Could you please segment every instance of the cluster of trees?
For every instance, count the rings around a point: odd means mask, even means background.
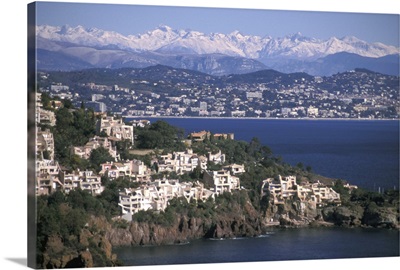
[[[193,142],[192,145],[193,152],[205,155],[209,152],[213,152],[214,153],[220,150],[226,155],[226,164],[230,164],[234,163],[239,164],[244,164],[246,172],[240,175],[241,185],[248,190],[260,190],[260,181],[278,175],[294,175],[298,176],[298,179],[305,178],[312,179],[311,167],[307,165],[306,169],[302,164],[294,167],[284,163],[280,157],[274,156],[272,151],[268,146],[262,145],[259,139],[255,137],[248,142],[244,141],[227,139],[213,139],[213,136],[210,137],[201,142]],[[207,164],[210,170],[217,170],[222,168],[222,165]]]
[[[89,169],[97,172],[100,171],[100,164],[108,161],[112,161],[115,159],[109,154],[108,150],[102,147],[92,150],[89,160],[83,159],[71,153],[71,146],[83,146],[92,138],[96,135],[99,136],[107,136],[96,131],[96,122],[98,119],[95,115],[94,111],[90,108],[85,108],[83,102],[80,108],[75,108],[69,100],[62,100],[62,107],[56,110],[55,110],[53,105],[54,101],[46,93],[42,93],[42,99],[43,107],[48,110],[54,111],[56,118],[56,125],[52,127],[52,126],[38,124],[43,128],[47,128],[53,133],[55,144],[55,159],[66,168],[72,170],[78,169],[83,170]],[[126,142],[121,142],[116,146],[125,154],[130,145],[126,145]]]
[[[87,192],[78,189],[72,191],[68,194],[58,191],[49,195],[42,195],[37,198],[37,262],[38,268],[45,268],[45,257],[58,258],[67,254],[75,254],[90,249],[92,256],[94,266],[112,266],[116,263],[109,259],[104,251],[90,236],[87,242],[83,241],[84,233],[85,228],[89,233],[94,235],[99,233],[98,228],[87,225],[91,216],[110,216],[110,205],[105,196],[101,197],[94,197]],[[53,240],[59,238],[59,242]]]
[[[168,150],[181,151],[185,149],[185,146],[182,141],[184,136],[184,130],[173,126],[164,121],[159,120],[153,123],[149,126],[142,128],[137,128],[135,131],[136,139],[135,146],[139,149],[161,149]]]
[[[344,187],[345,181],[338,179],[335,183],[332,188],[340,194],[341,198],[342,204],[347,206],[355,204],[365,207],[371,206],[374,207],[395,207],[399,205],[399,191],[394,189],[389,189],[382,193],[368,190],[360,187],[351,191],[348,188]]]

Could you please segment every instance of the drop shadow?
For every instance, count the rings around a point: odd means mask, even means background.
[[[4,258],[7,260],[23,266],[27,266],[27,258]]]

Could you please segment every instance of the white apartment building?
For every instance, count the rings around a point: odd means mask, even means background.
[[[286,200],[296,197],[303,202],[307,201],[314,204],[315,207],[320,206],[328,202],[340,204],[340,194],[336,193],[333,189],[324,185],[319,182],[311,184],[307,184],[303,186],[296,183],[296,176],[287,176],[283,178],[280,175],[276,178],[269,178],[263,181],[261,189],[261,196],[264,196],[268,191],[272,199],[274,205],[280,204],[284,204]]]
[[[129,177],[132,181],[141,182],[151,182],[151,169],[146,166],[142,161],[134,159],[135,160],[130,160],[118,162],[108,162],[101,164],[101,170],[99,174],[102,175],[107,174],[108,178],[115,179],[119,177]]]
[[[97,129],[100,133],[104,131],[107,135],[108,136],[117,141],[125,140],[129,140],[133,145],[134,141],[134,136],[133,127],[134,126],[125,124],[122,119],[114,119],[114,117],[108,116],[103,116],[97,123]]]
[[[209,179],[211,178],[213,182],[214,186],[214,193],[218,195],[223,193],[224,192],[231,192],[240,188],[240,182],[239,178],[235,176],[230,174],[230,171],[220,170],[218,171],[213,171],[205,172],[204,177]]]
[[[62,189],[62,183],[60,182],[59,175],[61,170],[59,165],[56,161],[52,160],[38,160],[36,163],[36,195],[47,195],[57,190]]]
[[[79,188],[88,192],[93,195],[100,195],[105,188],[101,185],[101,177],[93,172],[94,171],[86,170],[84,171],[75,171],[71,173],[65,173],[65,172],[61,174],[61,181],[63,186],[64,192],[68,194],[72,190]]]
[[[217,153],[213,154],[212,152],[208,152],[208,161],[212,162],[216,164],[221,164],[225,163],[226,159],[226,158],[225,154],[221,154],[223,153],[219,150]]]
[[[223,170],[228,171],[233,175],[244,173],[245,171],[244,165],[236,164],[235,163],[233,164],[227,165],[222,167]]]
[[[45,154],[46,152],[48,156],[47,159],[52,160],[54,160],[54,138],[52,133],[48,130],[43,131],[39,129],[37,132],[36,145],[36,152],[37,152],[39,156],[38,157],[40,160],[45,159]]]
[[[73,154],[79,156],[80,158],[87,159],[90,157],[92,150],[102,147],[108,150],[109,153],[116,161],[119,157],[117,153],[116,147],[113,147],[111,141],[108,140],[108,138],[104,137],[95,136],[87,143],[83,146],[75,146],[71,147],[71,154]]]
[[[203,170],[207,168],[207,160],[203,156],[199,156],[193,152],[190,148],[184,152],[177,152],[169,153],[165,155],[160,155],[157,161],[158,165],[158,172],[175,172],[178,174],[182,174],[193,171],[199,165]]]
[[[159,179],[153,182],[135,189],[126,189],[119,194],[119,206],[121,207],[122,215],[127,219],[131,221],[132,215],[140,211],[152,210],[159,211],[164,211],[168,204],[169,200],[180,197],[184,197],[189,202],[192,200],[206,200],[210,197],[214,196],[213,192],[204,188],[202,184],[198,182],[196,184],[184,182],[179,184],[179,180]]]

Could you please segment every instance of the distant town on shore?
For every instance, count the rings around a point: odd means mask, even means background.
[[[100,69],[90,69],[79,71],[42,71],[38,73],[38,85],[41,92],[47,93],[52,97],[71,100],[74,105],[78,107],[83,103],[87,108],[91,108],[97,112],[107,112],[125,117],[222,117],[241,118],[250,117],[254,118],[305,119],[399,119],[400,114],[399,87],[399,77],[374,72],[364,69],[357,69],[325,77],[312,76],[304,73],[285,74],[272,70],[265,70],[246,74],[223,76],[214,76],[194,71],[158,65],[146,68]]]

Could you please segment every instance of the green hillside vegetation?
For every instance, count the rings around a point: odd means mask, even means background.
[[[261,180],[279,175],[295,175],[298,181],[314,181],[319,177],[313,173],[311,168],[300,163],[296,166],[291,166],[283,162],[281,158],[274,156],[270,148],[261,144],[259,138],[254,138],[249,142],[228,139],[224,140],[207,139],[201,142],[194,142],[191,147],[195,153],[204,154],[220,150],[227,155],[227,164],[244,164],[246,172],[240,175],[240,182],[244,189],[220,195],[214,201],[210,200],[197,202],[176,198],[170,201],[169,205],[164,212],[142,211],[133,216],[133,221],[157,224],[169,227],[180,216],[199,218],[211,226],[218,216],[222,215],[226,216],[242,209],[249,203],[262,217],[269,205],[269,196],[260,197]],[[92,217],[104,217],[114,227],[128,227],[129,225],[113,221],[113,217],[120,215],[118,206],[119,190],[139,186],[124,177],[111,181],[106,177],[101,177],[105,189],[101,195],[93,196],[86,192],[78,189],[66,194],[59,191],[47,196],[43,195],[37,198],[37,247],[39,268],[49,268],[47,256],[59,256],[67,251],[78,253],[90,248],[93,256],[94,266],[111,266],[119,263],[105,254],[96,235],[106,233],[88,225]],[[62,167],[68,169],[94,170],[98,174],[100,164],[111,160],[109,154],[101,148],[93,151],[89,160],[84,160],[70,154],[69,148],[74,145],[83,145],[96,134],[95,124],[96,118],[92,110],[83,108],[73,108],[67,101],[63,101],[64,106],[56,111],[57,123],[56,127],[50,127],[55,139],[56,158]],[[340,193],[344,206],[353,207],[358,206],[365,210],[365,218],[376,218],[380,208],[385,207],[398,209],[400,193],[396,190],[388,190],[381,194],[359,188],[350,193],[343,185],[343,181],[337,179],[333,188]],[[158,121],[145,128],[135,130],[137,137],[134,148],[150,148],[162,151],[181,151],[186,148],[182,142],[184,131],[170,125],[164,121]],[[122,142],[117,145],[122,158],[138,158],[150,165],[150,155],[136,156],[129,154],[128,149],[132,147],[129,143]],[[172,174],[168,176],[191,182],[201,181],[205,186],[209,185],[203,179],[201,170],[199,168],[191,173],[180,176]],[[61,247],[48,247],[55,239],[60,239]],[[208,164],[216,169],[221,166]],[[89,233],[92,237],[83,237]],[[46,102],[51,102],[46,96]],[[333,213],[331,219],[335,218]]]

